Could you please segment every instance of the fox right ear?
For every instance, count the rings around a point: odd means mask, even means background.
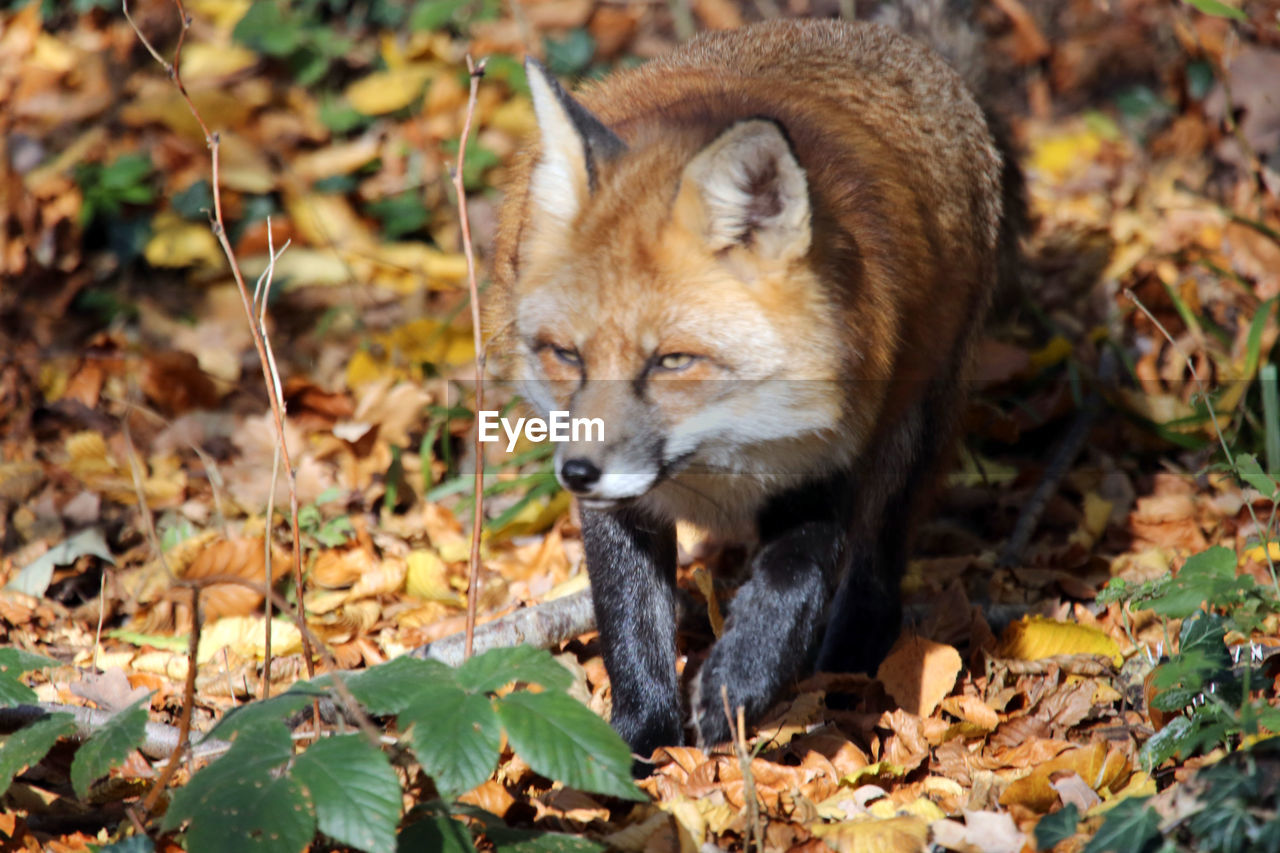
[[[573,220],[585,200],[595,188],[597,163],[617,156],[626,150],[625,143],[596,117],[565,91],[541,63],[532,57],[526,57],[525,68],[540,136],[540,153],[530,178],[530,199],[543,213],[564,225]]]

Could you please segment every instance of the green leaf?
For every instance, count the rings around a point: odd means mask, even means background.
[[[554,74],[565,76],[579,74],[589,65],[595,53],[596,44],[594,38],[584,29],[574,29],[564,39],[558,40],[549,38],[545,40],[547,68]]]
[[[43,758],[60,738],[72,736],[76,729],[73,715],[64,713],[55,713],[37,720],[9,735],[0,748],[0,796],[7,792],[14,778],[23,768],[35,765]]]
[[[186,842],[191,853],[219,853],[225,851],[267,851],[271,853],[298,853],[314,838],[317,819],[299,781],[287,776],[280,776],[275,773],[292,756],[292,742],[288,731],[283,725],[265,724],[255,728],[242,730],[228,753],[193,776],[186,786],[176,791],[160,826],[167,832],[187,821]]]
[[[420,687],[433,685],[456,686],[456,670],[439,661],[420,659],[408,656],[402,656],[361,671],[344,674],[344,684],[352,694],[373,715],[399,714],[408,706]],[[312,683],[321,686],[328,682],[328,676],[315,679]]]
[[[285,721],[311,703],[313,699],[328,696],[323,691],[308,689],[308,685],[295,685],[291,690],[264,700],[251,702],[231,709],[204,737],[228,739],[247,729],[255,729],[265,726],[278,726],[285,731]]]
[[[409,26],[413,31],[437,30],[450,23],[458,12],[467,4],[468,0],[427,0],[416,4],[410,14],[409,19]]]
[[[274,2],[258,2],[250,4],[245,14],[236,25],[232,34],[234,40],[259,53],[279,57],[287,56],[301,45],[301,27],[297,20],[287,15],[280,5]]]
[[[150,694],[115,714],[79,747],[71,766],[70,775],[76,794],[83,800],[87,800],[91,784],[96,780],[108,774],[111,768],[120,764],[144,739],[150,699]]]
[[[174,210],[184,219],[197,222],[208,222],[209,214],[213,207],[212,193],[209,182],[204,179],[199,179],[183,190],[173,195],[170,202]]]
[[[1240,454],[1235,457],[1237,473],[1246,483],[1268,499],[1274,500],[1280,488],[1276,482],[1263,471],[1255,456],[1251,454]]]
[[[402,795],[398,776],[384,753],[359,735],[351,734],[322,739],[311,745],[294,763],[291,775],[303,784],[310,796],[317,818],[320,832],[334,840],[370,853],[393,853],[396,846],[396,829],[399,822]]]
[[[410,824],[400,833],[397,846],[398,853],[420,853],[420,851],[433,851],[433,853],[475,853],[476,848],[467,827],[461,822],[442,811]]]
[[[19,680],[19,676],[26,672],[61,664],[56,660],[16,648],[0,648],[0,708],[37,702],[37,696],[32,689]]]
[[[1139,752],[1139,758],[1145,771],[1150,773],[1162,763],[1180,752],[1185,753],[1188,735],[1191,731],[1193,724],[1191,720],[1183,716],[1178,716],[1169,721],[1166,726],[1146,741]]]
[[[427,684],[414,693],[411,703],[399,716],[401,724],[412,723],[411,738],[414,752],[444,798],[451,799],[469,791],[486,780],[498,762],[501,734],[498,718],[488,698],[484,694],[468,693],[455,685]]]
[[[1220,596],[1236,587],[1236,558],[1233,550],[1220,546],[1215,546],[1187,559],[1172,582],[1161,595],[1152,598],[1146,606],[1157,613],[1174,618],[1185,618],[1199,610],[1202,603],[1216,603]]]
[[[365,205],[368,212],[380,221],[384,235],[388,238],[395,239],[419,231],[429,223],[431,216],[419,193],[410,191],[374,201]]]
[[[510,683],[517,681],[535,683],[552,690],[566,690],[572,685],[573,675],[546,650],[525,645],[505,648],[496,648],[475,656],[463,663],[457,672],[458,684],[466,690],[484,693],[493,692]]]
[[[1241,21],[1247,21],[1248,19],[1244,12],[1219,0],[1184,0],[1190,5],[1197,10],[1210,15],[1229,18]]]
[[[541,693],[517,692],[498,700],[498,713],[513,748],[536,772],[578,789],[633,800],[642,800],[646,797],[633,784],[630,770],[632,758],[628,747],[611,727],[582,704],[565,693],[546,691]]]
[[[1160,841],[1158,813],[1147,805],[1149,797],[1131,797],[1122,801],[1107,813],[1105,821],[1085,848],[1083,853],[1140,853]]]
[[[1035,827],[1034,832],[1037,850],[1049,850],[1060,842],[1072,837],[1076,832],[1079,822],[1079,809],[1073,804],[1068,804],[1058,811],[1042,817]]]

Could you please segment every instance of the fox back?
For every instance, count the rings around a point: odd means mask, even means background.
[[[502,209],[487,322],[493,362],[537,408],[604,420],[604,440],[557,445],[556,475],[580,500],[591,580],[614,691],[614,723],[638,751],[681,740],[673,667],[672,522],[681,517],[755,544],[754,579],[737,595],[730,627],[695,682],[694,725],[702,741],[724,735],[719,684],[756,715],[819,649],[818,664],[838,669],[872,665],[897,634],[897,585],[907,524],[952,432],[965,367],[997,274],[1005,165],[981,109],[957,73],[927,48],[883,26],[825,21],[779,21],[700,36],[661,59],[608,77],[570,96],[536,62],[526,64],[540,134],[514,165]],[[770,639],[794,648],[761,655],[753,645]],[[884,636],[853,636],[852,618]]]

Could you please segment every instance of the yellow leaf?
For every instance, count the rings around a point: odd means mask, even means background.
[[[222,251],[208,225],[184,221],[172,212],[165,211],[155,215],[152,224],[152,235],[144,250],[144,256],[152,266],[181,268],[200,265],[208,267],[219,266],[224,260]]]
[[[1067,750],[1054,758],[1035,766],[1029,774],[1012,782],[998,800],[1003,805],[1020,804],[1040,813],[1048,812],[1059,800],[1058,792],[1050,784],[1055,775],[1062,772],[1075,772],[1094,790],[1100,793],[1105,789],[1117,792],[1128,780],[1130,775],[1128,761],[1116,750],[1109,750],[1105,743],[1098,742],[1090,746]]]
[[[1063,361],[1073,353],[1073,346],[1069,340],[1061,336],[1055,336],[1042,348],[1030,354],[1030,364],[1036,370],[1055,365]]]
[[[344,196],[335,194],[309,193],[296,194],[285,192],[284,206],[294,226],[301,237],[310,244],[316,246],[332,246],[365,250],[377,243],[367,225],[360,219]]]
[[[1280,561],[1280,542],[1271,541],[1267,545],[1266,551],[1262,546],[1255,546],[1246,550],[1242,556],[1241,565],[1248,561],[1265,563],[1269,554],[1272,561]]]
[[[290,168],[297,178],[309,184],[321,179],[348,174],[364,166],[379,156],[380,146],[377,138],[370,136],[363,136],[349,142],[332,144],[313,151],[302,153],[293,158]]]
[[[351,268],[339,253],[332,249],[311,249],[293,244],[274,263],[273,281],[288,280],[289,286],[327,286],[348,285],[352,282]],[[244,274],[256,280],[267,268],[269,258],[265,254],[241,259],[241,268]],[[281,243],[277,242],[277,251]]]
[[[277,182],[276,174],[260,147],[234,132],[222,131],[219,149],[219,179],[223,187],[254,194],[263,194],[275,190]]]
[[[537,500],[527,503],[517,515],[500,528],[490,531],[485,538],[490,543],[502,542],[515,537],[539,533],[547,529],[561,516],[569,510],[570,497],[567,492],[561,491],[548,500]]]
[[[1060,622],[1038,616],[1028,616],[1016,622],[1010,624],[1003,635],[999,649],[1000,656],[1021,660],[1036,660],[1059,655],[1080,654],[1092,654],[1110,657],[1117,666],[1124,663],[1119,648],[1115,641],[1099,629],[1074,623]]]
[[[193,40],[184,45],[181,57],[181,72],[184,83],[189,85],[204,79],[222,79],[246,70],[256,65],[258,58],[256,54],[245,47],[235,44],[220,45],[197,40]]]
[[[465,256],[459,253],[446,253],[417,242],[400,242],[379,245],[363,256],[369,266],[363,271],[368,278],[383,286],[407,293],[417,291],[424,288],[450,290],[461,286],[465,282],[467,274]]]
[[[856,787],[869,780],[883,778],[901,778],[906,772],[906,767],[886,761],[880,761],[861,768],[841,778],[840,782],[841,786]]]
[[[521,95],[510,99],[496,109],[490,117],[488,123],[490,127],[504,132],[518,139],[528,135],[536,128],[536,121],[530,101]]]
[[[857,819],[841,821],[834,823],[816,823],[809,826],[810,831],[828,845],[841,853],[918,853],[927,849],[928,823],[920,818],[913,816],[901,816],[885,819]]]
[[[263,658],[265,650],[265,620],[260,616],[234,616],[220,619],[204,628],[201,635],[197,659],[199,663],[208,662],[225,647],[244,658]],[[272,623],[272,657],[297,653],[302,649],[301,636],[294,622],[284,619],[274,619]]]
[[[34,49],[31,55],[24,63],[27,67],[47,70],[59,73],[65,73],[75,68],[81,58],[78,51],[53,36],[46,33],[42,33],[37,36]]]
[[[433,75],[434,70],[430,65],[412,64],[399,69],[375,72],[348,86],[345,95],[349,103],[357,110],[367,115],[383,115],[409,106],[420,96],[427,82]]]
[[[230,30],[243,18],[252,4],[252,0],[188,0],[187,5],[188,12],[192,13],[194,17],[202,22],[211,21],[220,29]]]
[[[441,602],[455,606],[462,606],[462,599],[449,583],[448,568],[446,564],[436,552],[428,549],[419,549],[410,552],[407,558],[406,590],[409,594],[422,599]]]

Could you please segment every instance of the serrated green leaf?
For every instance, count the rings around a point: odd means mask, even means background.
[[[411,704],[398,715],[401,724],[412,724],[411,739],[415,753],[445,799],[451,799],[469,791],[487,779],[497,764],[501,739],[499,722],[488,697],[449,685],[430,685],[419,689],[413,696]]]
[[[306,787],[316,814],[320,832],[341,843],[372,853],[393,853],[396,846],[396,829],[399,822],[402,795],[398,777],[384,753],[358,734],[329,737],[313,743],[294,763],[291,775]]]
[[[1218,0],[1184,0],[1190,5],[1197,10],[1210,15],[1230,18],[1241,21],[1248,21],[1247,17],[1243,11]]]
[[[628,747],[608,724],[575,699],[562,692],[546,691],[541,693],[517,692],[497,700],[498,713],[513,749],[537,772],[580,790],[610,795],[625,799],[642,800],[646,797],[634,786],[630,771],[632,758]]]
[[[1160,614],[1175,618],[1185,618],[1196,612],[1207,602],[1211,604],[1218,602],[1221,596],[1236,588],[1236,558],[1234,552],[1222,546],[1215,546],[1189,558],[1172,582],[1160,595],[1152,597],[1144,606]]]
[[[1122,801],[1107,813],[1105,820],[1085,849],[1085,853],[1142,853],[1159,842],[1159,815],[1147,805],[1148,797],[1131,797]]]
[[[264,724],[240,731],[228,753],[194,775],[188,784],[175,792],[169,809],[162,821],[162,829],[169,831],[189,821],[185,839],[191,853],[219,853],[223,851],[266,851],[270,853],[298,853],[314,838],[317,820],[299,781],[274,774],[292,755],[292,743],[288,730],[281,724]]]
[[[1192,728],[1192,721],[1186,717],[1178,716],[1169,721],[1164,728],[1148,739],[1139,752],[1139,758],[1146,772],[1151,773],[1154,769],[1176,754],[1183,751],[1186,745],[1186,739]]]
[[[458,12],[467,4],[468,0],[425,0],[415,5],[409,16],[409,25],[412,30],[417,31],[439,29],[450,23]]]
[[[1080,816],[1078,808],[1073,804],[1068,804],[1058,811],[1042,817],[1036,825],[1034,832],[1037,850],[1049,850],[1060,842],[1072,837],[1076,833]]]
[[[55,713],[37,720],[10,734],[0,746],[0,796],[7,792],[14,778],[23,768],[37,764],[60,738],[72,735],[76,729],[73,716],[65,713]]]
[[[295,685],[293,689],[265,700],[254,701],[235,708],[228,712],[203,738],[230,739],[239,732],[267,725],[278,725],[283,729],[286,720],[310,704],[314,698],[327,695],[323,691],[313,690],[306,692],[308,685]]]
[[[150,694],[115,714],[78,748],[70,770],[71,780],[77,795],[83,800],[87,799],[92,782],[106,775],[112,767],[119,765],[144,739],[150,699]]]
[[[353,696],[364,705],[371,714],[378,715],[399,714],[407,707],[419,689],[439,685],[456,687],[456,670],[439,661],[402,656],[361,671],[344,674],[344,683]],[[327,684],[327,676],[313,680],[317,684]]]
[[[538,684],[550,690],[567,690],[572,684],[574,678],[567,668],[561,664],[546,650],[525,645],[511,647],[496,648],[475,656],[463,663],[457,670],[458,684],[465,689],[476,692],[492,692],[514,681]]]
[[[1255,489],[1266,498],[1274,500],[1280,488],[1276,482],[1264,472],[1256,457],[1251,454],[1240,454],[1235,457],[1237,473],[1250,486]]]

